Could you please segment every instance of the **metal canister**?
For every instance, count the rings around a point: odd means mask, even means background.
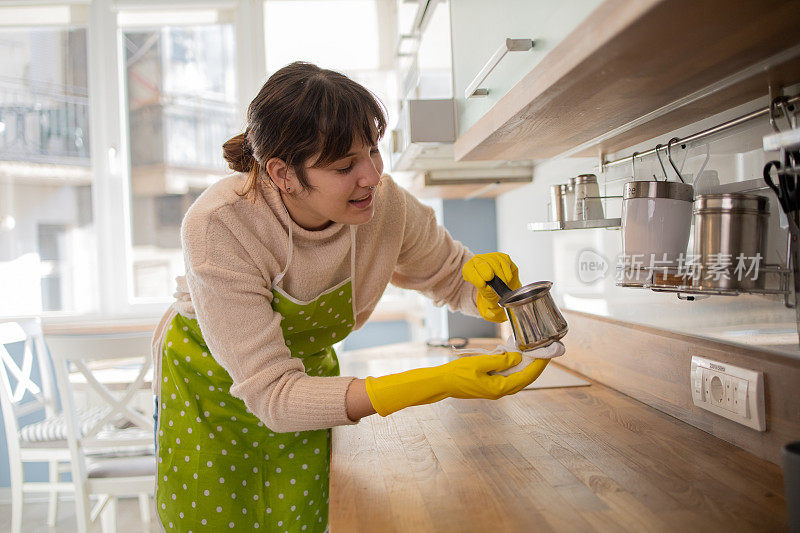
[[[692,185],[677,182],[661,181],[633,181],[625,184],[623,194],[622,217],[622,234],[623,280],[617,284],[624,286],[644,286],[654,281],[658,284],[685,284],[685,280],[678,275],[673,276],[671,271],[678,267],[680,258],[685,257],[691,228],[693,191]],[[646,268],[651,265],[658,270],[650,271]]]
[[[550,220],[555,221],[565,221],[564,214],[562,192],[565,186],[560,184],[555,185],[551,185],[550,190],[551,201],[550,204]]]
[[[596,175],[592,174],[583,174],[575,177],[575,185],[574,200],[575,206],[574,210],[575,216],[575,220],[598,220],[604,218],[603,207],[600,198],[600,193]]]
[[[562,185],[561,195],[562,201],[562,209],[565,221],[573,221],[577,220],[575,216],[575,178],[569,178],[569,183]]]
[[[694,221],[694,235],[693,262],[700,266],[700,271],[693,276],[693,286],[702,289],[729,291],[756,289],[764,289],[765,278],[762,271],[767,243],[769,208],[768,197],[744,193],[702,194],[696,198],[693,209]]]

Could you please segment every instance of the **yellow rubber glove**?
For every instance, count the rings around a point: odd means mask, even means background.
[[[463,357],[439,366],[417,369],[375,378],[371,376],[366,378],[366,390],[373,407],[383,417],[406,407],[433,403],[448,397],[474,399],[495,399],[518,392],[536,379],[544,369],[550,359],[536,359],[524,369],[508,376],[491,375],[490,372],[506,370],[520,363],[522,359],[520,352],[507,352],[500,354],[489,354]]]
[[[478,289],[477,296],[477,305],[480,315],[486,320],[499,323],[508,320],[503,308],[498,305],[499,296],[487,283],[495,276],[499,277],[511,290],[518,289],[521,285],[518,274],[518,269],[507,254],[498,252],[483,254],[478,254],[472,257],[462,268],[462,275],[464,280],[472,284]]]

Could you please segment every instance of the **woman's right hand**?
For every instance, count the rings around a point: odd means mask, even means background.
[[[463,357],[436,367],[422,368],[375,378],[370,376],[366,380],[366,390],[373,407],[383,417],[409,406],[432,403],[448,397],[468,399],[495,399],[518,392],[535,380],[542,372],[550,359],[537,359],[522,370],[507,376],[489,373],[505,370],[519,364],[522,359],[520,352],[507,352],[499,354],[488,354]]]
[[[498,252],[484,254],[477,254],[464,264],[462,268],[462,278],[477,288],[477,307],[480,315],[486,320],[500,323],[507,320],[504,309],[498,305],[499,297],[495,291],[486,283],[495,277],[499,277],[513,291],[521,286],[517,267],[507,254]]]

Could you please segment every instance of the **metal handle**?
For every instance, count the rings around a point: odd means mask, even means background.
[[[487,282],[487,283],[498,295],[501,299],[512,290],[498,277],[496,276]]]
[[[500,46],[467,87],[464,94],[467,99],[479,96],[488,96],[489,90],[485,88],[479,88],[480,85],[505,56],[508,52],[515,51],[529,51],[534,45],[533,39],[516,39],[506,38],[504,44]]]

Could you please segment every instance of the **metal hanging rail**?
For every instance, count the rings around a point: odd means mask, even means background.
[[[726,130],[759,117],[768,116],[772,107],[768,106],[763,108],[741,116],[707,129],[675,141],[670,144],[677,145],[683,145],[697,140]],[[667,146],[660,145],[643,152],[636,152],[630,156],[610,161],[602,161],[600,170],[602,171],[609,167],[615,166],[631,162],[635,158],[641,158],[652,154],[656,154],[658,150],[665,149]],[[800,102],[800,95],[796,95],[785,100],[787,104],[794,104]]]

